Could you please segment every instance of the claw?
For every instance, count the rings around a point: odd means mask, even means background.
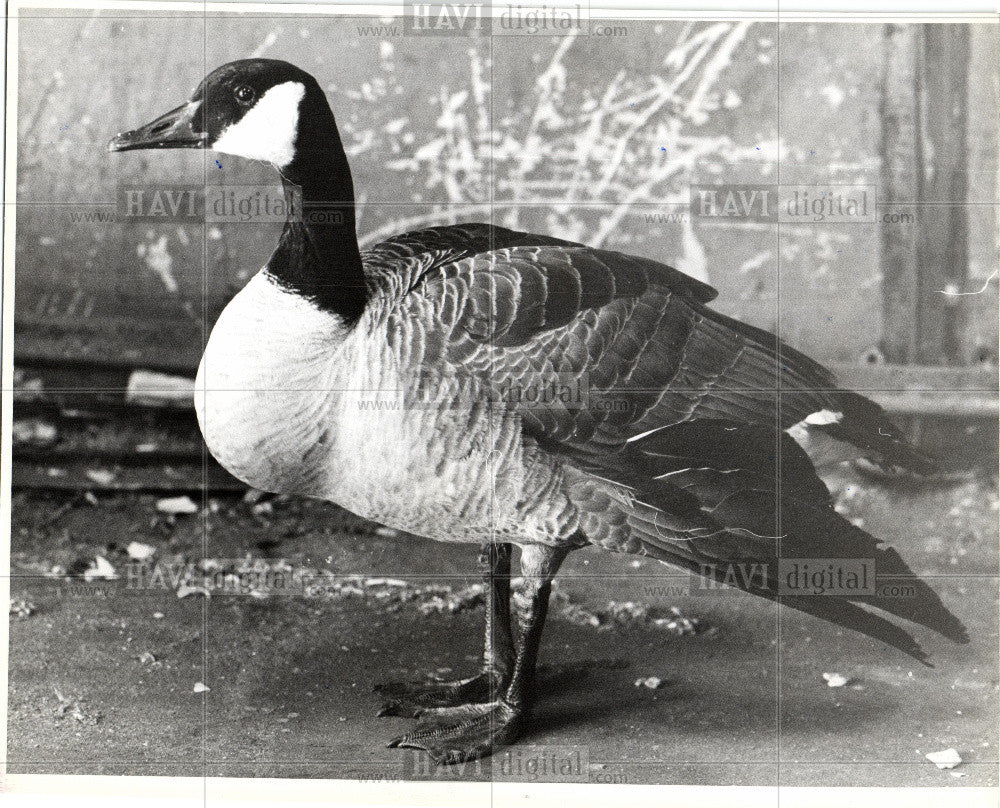
[[[502,691],[498,676],[487,671],[465,679],[450,681],[427,680],[423,681],[377,683],[373,690],[386,698],[377,713],[377,717],[392,717],[416,718],[427,708],[454,706],[468,703],[489,701]]]
[[[377,712],[375,717],[393,717],[414,718],[418,717],[423,708],[408,704],[398,699],[392,699],[385,702]]]
[[[469,761],[487,756],[498,746],[510,744],[522,733],[525,723],[525,713],[501,700],[483,704],[470,704],[439,708],[426,708],[421,715],[423,719],[415,730],[392,739],[388,744],[388,748],[409,748],[425,751],[437,765],[447,765]]]

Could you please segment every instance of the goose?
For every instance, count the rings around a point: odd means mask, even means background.
[[[569,552],[585,547],[644,556],[858,631],[930,665],[927,654],[897,618],[929,628],[958,643],[969,642],[964,626],[895,551],[838,514],[807,450],[811,446],[838,445],[889,468],[928,474],[934,461],[909,444],[878,405],[838,386],[828,370],[770,334],[711,309],[715,289],[658,261],[480,222],[434,227],[396,236],[361,252],[357,238],[352,175],[331,108],[317,79],[292,64],[266,58],[228,62],[205,77],[188,101],[146,125],[113,137],[108,150],[202,148],[273,164],[289,199],[300,199],[266,265],[233,297],[214,325],[196,375],[197,419],[209,451],[234,476],[261,490],[320,498],[407,534],[480,546],[487,594],[483,662],[478,672],[455,681],[421,680],[377,685],[385,701],[379,713],[418,720],[414,728],[388,745],[421,750],[444,765],[487,756],[525,734],[536,697],[536,663],[553,579]],[[864,565],[873,579],[820,597],[783,574],[791,562],[834,576],[833,560]],[[902,577],[913,596],[893,597],[879,585]],[[511,585],[512,546],[519,546],[520,583]],[[757,575],[734,574],[752,564]]]

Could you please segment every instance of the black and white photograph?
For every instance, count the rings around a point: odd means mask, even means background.
[[[378,6],[23,0],[8,6],[3,290],[1,540],[8,598],[1,791],[17,795],[173,794],[195,806],[229,801],[450,805],[627,801],[634,805],[884,803],[995,806],[999,798],[998,273],[1000,266],[1000,30],[996,13],[750,10],[605,3],[403,2]]]

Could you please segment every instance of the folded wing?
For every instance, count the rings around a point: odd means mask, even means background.
[[[588,513],[588,537],[610,549],[643,553],[704,575],[717,575],[731,582],[727,565],[748,560],[764,566],[766,576],[736,583],[746,590],[868,634],[924,660],[924,655],[910,635],[864,605],[928,626],[959,642],[967,640],[963,627],[894,552],[839,516],[807,456],[784,429],[817,429],[882,464],[927,472],[932,463],[903,441],[898,430],[875,403],[837,386],[828,370],[771,335],[708,309],[715,290],[662,264],[613,252],[506,231],[501,238],[492,227],[487,231],[494,248],[433,263],[412,280],[389,318],[388,338],[402,366],[414,372],[445,373],[471,382],[470,387],[517,411],[525,436],[584,474],[576,495]],[[886,588],[851,598],[798,595],[780,587],[779,561],[792,558],[871,559],[882,582],[900,579],[912,584],[911,597],[888,597]]]

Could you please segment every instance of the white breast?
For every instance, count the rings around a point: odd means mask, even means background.
[[[345,335],[339,317],[320,310],[301,296],[285,291],[262,270],[229,303],[215,325],[200,364],[195,384],[195,405],[203,436],[212,455],[234,475],[251,485],[269,491],[312,493],[320,485],[324,464],[323,455],[331,449],[333,438],[327,416],[339,387],[337,354]]]
[[[519,425],[510,414],[460,401],[428,402],[426,406],[407,405],[397,364],[384,334],[344,329],[339,318],[284,290],[262,271],[225,308],[213,330],[200,365],[195,386],[196,409],[206,444],[215,458],[235,476],[260,490],[321,497],[365,517],[399,529],[443,540],[481,541],[498,534],[549,537],[562,528],[554,522],[564,510],[552,487],[548,461],[524,458]],[[529,507],[535,490],[548,492],[541,502]]]

